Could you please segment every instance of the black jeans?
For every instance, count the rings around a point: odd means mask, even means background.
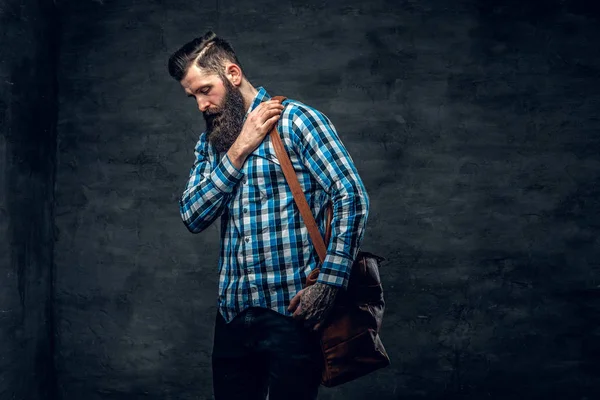
[[[260,308],[251,308],[236,316],[228,325],[218,311],[215,327],[214,344],[212,357],[213,379],[213,389],[216,400],[265,400],[268,391],[269,400],[297,399],[302,400],[316,400],[320,381],[322,362],[318,337],[295,320],[271,310]]]

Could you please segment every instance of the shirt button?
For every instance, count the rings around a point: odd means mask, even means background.
[[[247,243],[251,240],[250,239],[249,237],[246,237],[245,240]]]
[[[243,211],[243,213],[247,213],[248,212],[247,208],[244,208]]]

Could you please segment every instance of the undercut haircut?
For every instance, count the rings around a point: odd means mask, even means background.
[[[242,67],[231,45],[225,40],[219,37],[213,31],[208,31],[202,36],[194,39],[184,45],[170,56],[168,63],[168,68],[170,76],[180,82],[185,76],[190,67],[195,64],[196,66],[222,76],[224,75],[223,67],[227,61],[234,63]]]

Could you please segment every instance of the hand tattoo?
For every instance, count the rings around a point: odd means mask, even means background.
[[[334,286],[318,282],[305,289],[305,290],[300,299],[300,312],[298,317],[304,320],[304,325],[307,327],[312,328],[318,323],[326,319],[334,304],[338,288]]]

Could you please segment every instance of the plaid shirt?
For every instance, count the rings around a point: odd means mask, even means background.
[[[260,307],[272,309],[284,315],[290,315],[287,309],[291,299],[303,287],[306,277],[320,262],[281,169],[269,136],[248,157],[240,170],[235,168],[226,154],[220,156],[202,132],[195,148],[196,159],[180,201],[180,213],[185,224],[191,232],[198,233],[209,227],[217,218],[221,216],[221,243],[219,263],[219,286],[218,307],[226,321],[230,321],[239,313],[249,307]],[[365,188],[349,155],[330,120],[322,113],[297,101],[287,99],[284,103],[285,107],[277,125],[279,132],[322,235],[324,235],[327,203],[332,200],[333,214],[331,240],[327,247],[327,254],[318,278],[319,282],[345,288],[363,235],[369,207],[369,201]],[[270,97],[261,86],[246,115]]]

